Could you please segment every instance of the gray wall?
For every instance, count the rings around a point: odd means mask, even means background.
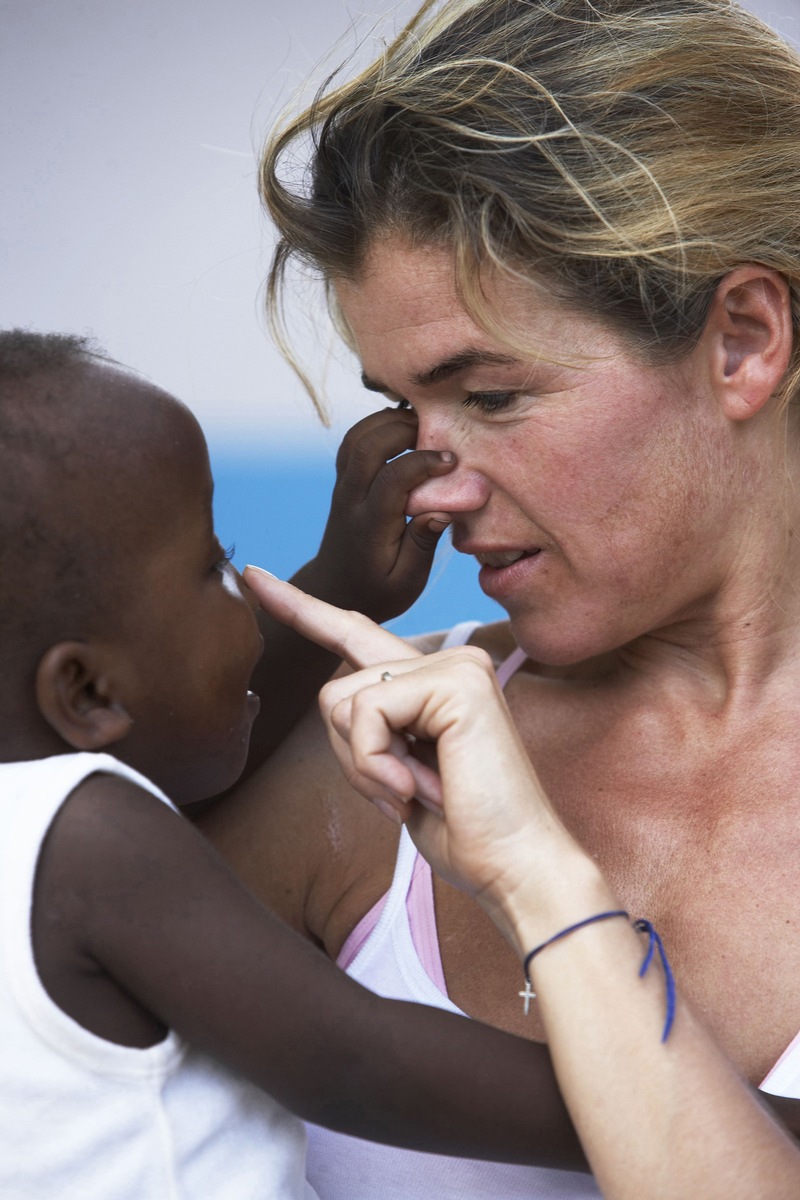
[[[258,210],[254,177],[257,148],[273,117],[327,51],[335,62],[356,45],[356,31],[374,46],[372,27],[388,6],[374,0],[359,5],[335,0],[0,0],[0,324],[92,331],[116,358],[135,366],[192,405],[211,434],[265,449],[281,442],[332,450],[340,431],[322,432],[295,380],[267,340],[258,295],[271,240]],[[330,385],[340,426],[369,408],[347,364],[333,360]],[[749,5],[785,33],[800,40],[800,0],[755,0]],[[405,0],[391,9],[401,18],[417,6]]]

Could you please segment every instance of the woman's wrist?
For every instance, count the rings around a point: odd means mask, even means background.
[[[622,907],[594,861],[571,838],[563,847],[549,855],[545,866],[542,862],[541,850],[525,855],[525,843],[521,841],[515,860],[497,883],[479,897],[480,903],[522,959],[534,948],[567,926],[599,912]]]

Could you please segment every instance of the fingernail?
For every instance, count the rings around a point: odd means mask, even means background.
[[[372,802],[385,816],[398,826],[402,825],[402,821],[397,809],[388,802],[382,799],[377,798],[373,798]]]
[[[455,456],[453,452],[445,451],[439,453],[440,460],[445,463],[451,463],[455,461]]]
[[[243,569],[246,571],[253,571],[272,579],[279,579],[279,577],[261,567],[249,564]]]
[[[451,524],[450,520],[441,520],[433,517],[428,524],[428,529],[434,533],[441,533]]]

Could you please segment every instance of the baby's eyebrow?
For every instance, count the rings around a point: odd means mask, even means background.
[[[489,351],[476,348],[467,348],[448,357],[427,370],[413,375],[410,380],[412,384],[419,387],[428,387],[444,381],[461,372],[475,366],[490,365],[514,366],[521,360],[512,355]],[[368,376],[362,371],[361,378],[363,386],[369,390],[383,393],[389,390],[386,386]]]

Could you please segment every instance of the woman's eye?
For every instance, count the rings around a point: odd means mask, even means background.
[[[475,392],[467,395],[461,404],[465,408],[480,408],[483,412],[491,414],[499,412],[511,406],[516,398],[516,392]]]

